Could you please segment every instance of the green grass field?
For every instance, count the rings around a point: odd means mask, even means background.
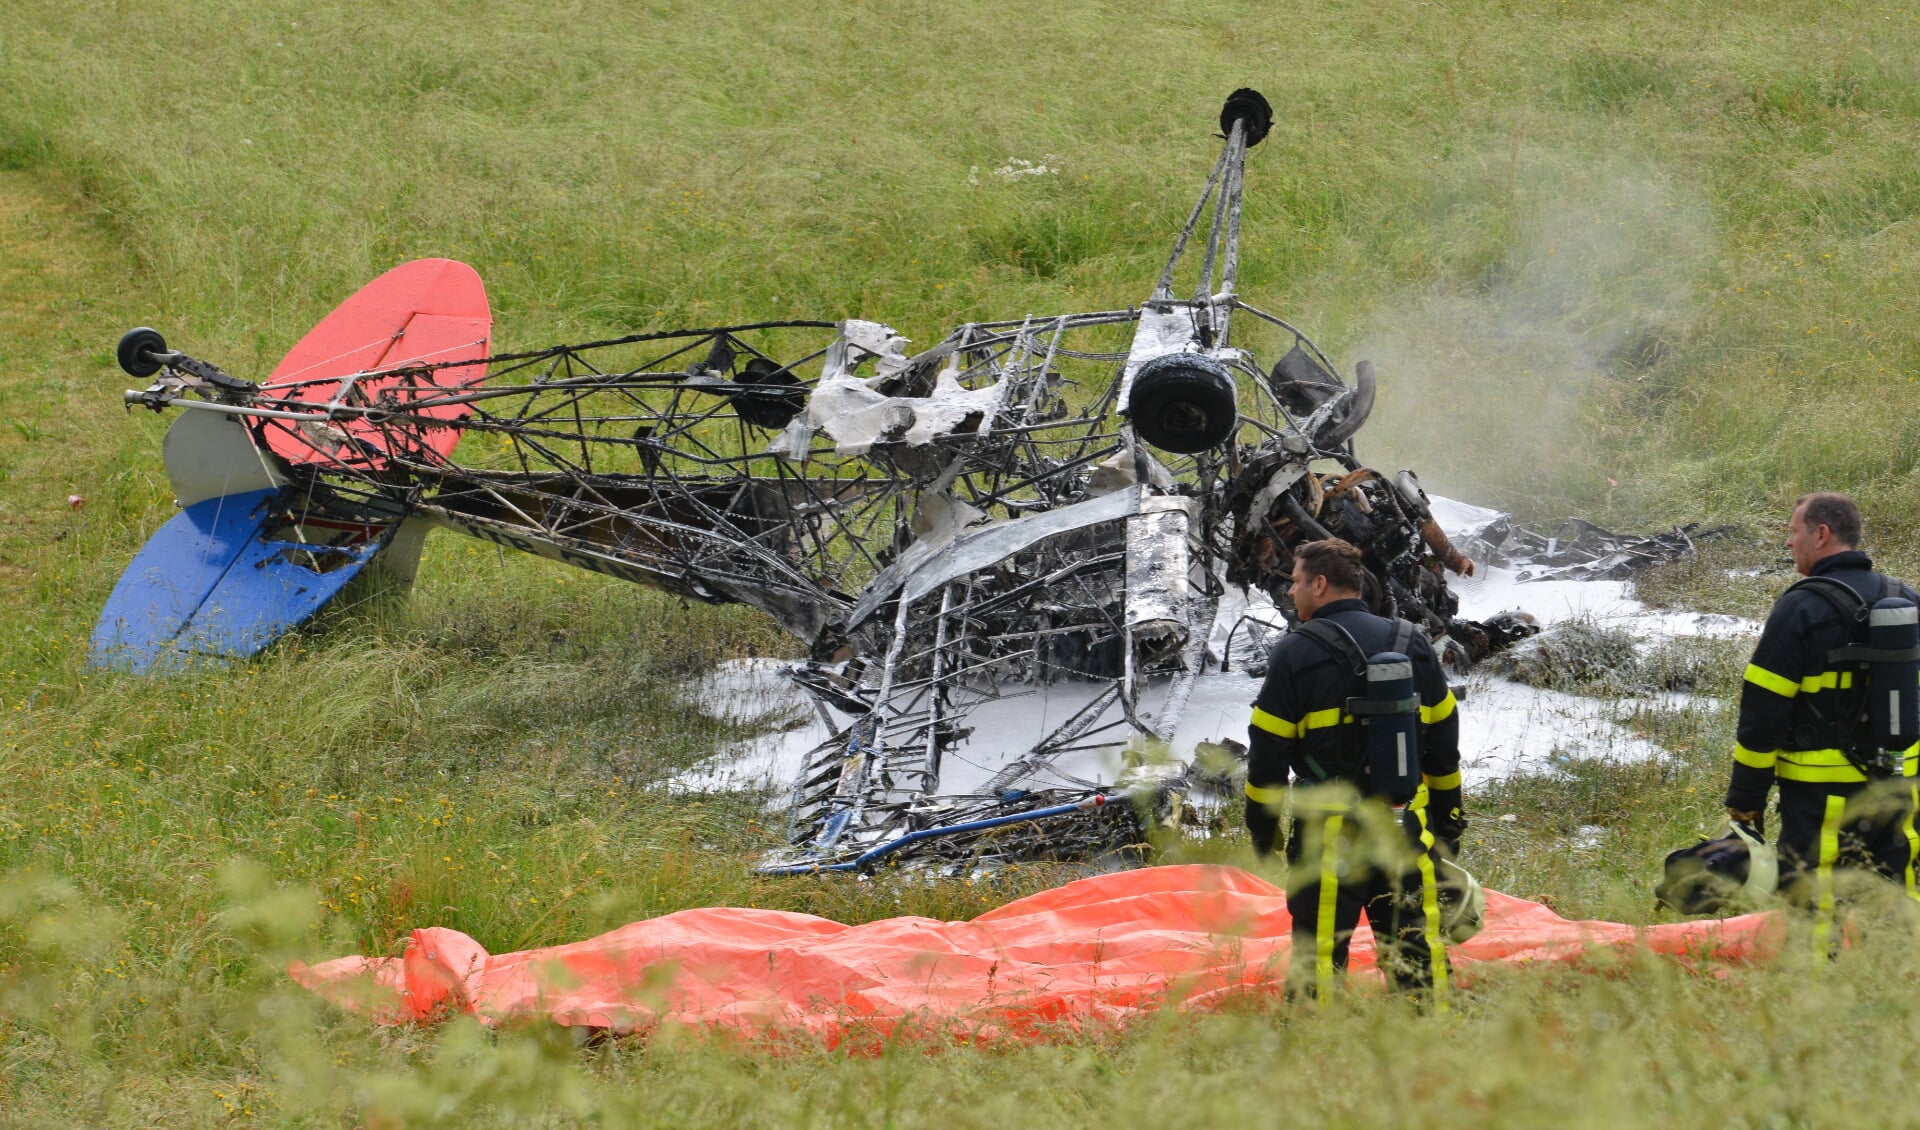
[[[1888,923],[1820,980],[1796,960],[1710,978],[1633,960],[1596,974],[1523,969],[1486,976],[1461,1016],[1434,1021],[1364,998],[1313,1016],[1270,1007],[1029,1050],[760,1055],[676,1037],[579,1045],[559,1031],[381,1030],[327,1010],[284,980],[287,959],[391,951],[413,925],[454,926],[496,951],[570,940],[643,916],[718,903],[786,908],[857,922],[909,912],[959,919],[1060,878],[1037,868],[983,886],[755,880],[746,863],[773,838],[751,797],[664,798],[657,784],[733,733],[674,694],[679,675],[721,659],[790,648],[770,625],[435,535],[413,597],[359,604],[245,667],[137,681],[84,670],[85,635],[126,560],[170,512],[157,416],[122,413],[112,342],[138,323],[242,376],[257,376],[338,300],[398,260],[441,254],[472,262],[489,284],[500,349],[729,318],[861,315],[929,343],[960,321],[1138,302],[1216,152],[1210,122],[1234,86],[1261,88],[1278,111],[1273,135],[1249,158],[1243,294],[1309,329],[1341,364],[1375,359],[1383,394],[1360,454],[1472,501],[1631,526],[1733,521],[1748,534],[1642,584],[1649,599],[1755,615],[1783,583],[1777,532],[1796,493],[1838,487],[1860,497],[1882,558],[1911,577],[1920,562],[1920,225],[1920,11],[1894,4],[1475,3],[1090,5],[472,3],[458,6],[10,1],[0,42],[0,743],[0,1122],[10,1125],[1167,1125],[1902,1125],[1920,1058],[1911,933]],[[1738,654],[1692,655],[1717,697],[1639,723],[1672,757],[1659,764],[1591,764],[1473,795],[1467,863],[1492,885],[1578,915],[1647,922],[1658,855],[1714,823],[1726,767]]]

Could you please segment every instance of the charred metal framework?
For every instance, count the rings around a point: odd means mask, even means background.
[[[1060,768],[1088,749],[1143,748],[1172,737],[1216,637],[1236,593],[1263,588],[1284,605],[1291,546],[1313,537],[1343,535],[1367,550],[1375,604],[1449,641],[1456,605],[1442,571],[1463,564],[1429,514],[1416,481],[1364,468],[1350,442],[1371,408],[1375,382],[1364,362],[1351,386],[1301,331],[1236,294],[1244,155],[1266,135],[1272,114],[1257,93],[1237,91],[1221,112],[1225,146],[1151,293],[1139,307],[966,324],[921,353],[880,322],[769,322],[652,334],[362,374],[347,382],[251,384],[143,339],[129,371],[164,371],[129,403],[227,413],[244,421],[260,453],[297,443],[314,455],[279,466],[281,541],[302,546],[316,571],[373,543],[416,554],[424,523],[703,601],[743,603],[766,612],[807,645],[812,659],[793,671],[835,733],[808,758],[791,794],[792,847],[767,863],[776,872],[842,866],[911,835],[915,853],[955,861],[1120,849],[1141,839],[1137,806],[1085,804],[1115,789]],[[995,707],[1042,687],[1066,687],[1077,706],[1014,743],[990,724]],[[1134,771],[1163,818],[1196,793],[1231,784],[1188,766]],[[985,785],[943,795],[942,772],[957,757],[984,771]],[[1196,242],[1200,263],[1175,291]]]

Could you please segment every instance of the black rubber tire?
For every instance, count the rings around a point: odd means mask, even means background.
[[[147,353],[164,353],[168,351],[164,338],[158,331],[147,327],[138,327],[124,334],[117,345],[116,354],[119,365],[126,373],[137,378],[151,377],[162,368],[162,363],[148,358]]]
[[[1234,434],[1238,421],[1235,384],[1230,373],[1217,361],[1196,353],[1171,353],[1150,359],[1134,374],[1126,410],[1138,436],[1152,446],[1175,454],[1192,454],[1220,445]]]
[[[747,362],[733,382],[739,386],[732,394],[735,411],[744,422],[757,427],[777,430],[785,427],[805,406],[806,392],[797,376],[765,358],[753,358]]]
[[[1260,143],[1267,135],[1271,126],[1273,114],[1269,103],[1260,93],[1249,88],[1241,88],[1233,92],[1226,101],[1220,114],[1220,127],[1222,135],[1230,135],[1232,123],[1237,119],[1245,122],[1245,144],[1250,148]]]

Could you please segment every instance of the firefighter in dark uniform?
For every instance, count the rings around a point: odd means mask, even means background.
[[[1464,828],[1455,698],[1424,631],[1398,629],[1399,622],[1370,613],[1361,598],[1364,566],[1359,550],[1343,540],[1329,539],[1303,544],[1295,551],[1291,598],[1303,621],[1327,621],[1345,630],[1366,657],[1398,648],[1411,660],[1418,704],[1420,779],[1411,799],[1396,807],[1373,786],[1365,757],[1358,754],[1360,725],[1345,708],[1356,693],[1354,670],[1341,655],[1300,629],[1285,634],[1275,647],[1251,718],[1246,820],[1255,848],[1262,856],[1273,852],[1288,784],[1295,785],[1287,847],[1294,961],[1288,977],[1292,991],[1324,997],[1347,962],[1350,938],[1363,910],[1373,931],[1381,966],[1396,989],[1431,992],[1435,1007],[1446,1008],[1449,976],[1437,902],[1434,863],[1437,849],[1456,854]]]
[[[1842,602],[1802,581],[1775,602],[1744,676],[1731,777],[1725,800],[1729,816],[1759,836],[1770,788],[1779,782],[1781,891],[1815,912],[1815,959],[1824,959],[1833,912],[1835,867],[1853,867],[1875,872],[1915,890],[1914,862],[1920,843],[1914,825],[1917,745],[1885,752],[1874,748],[1861,722],[1864,677],[1855,664],[1834,661],[1830,653],[1859,640]],[[1920,601],[1906,584],[1873,571],[1871,559],[1856,548],[1862,531],[1858,509],[1846,495],[1816,492],[1796,500],[1785,543],[1800,575],[1833,579],[1855,592],[1867,608],[1890,596]]]

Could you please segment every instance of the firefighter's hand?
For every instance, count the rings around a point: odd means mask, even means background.
[[[1764,839],[1764,810],[1744,811],[1728,807],[1727,812],[1730,821],[1739,826],[1756,840]]]
[[[1445,846],[1450,854],[1457,857],[1459,853],[1460,842],[1469,824],[1464,814],[1461,789],[1448,789],[1431,791],[1429,803],[1429,823],[1436,840]]]

